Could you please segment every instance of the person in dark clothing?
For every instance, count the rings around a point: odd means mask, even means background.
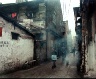
[[[56,68],[56,66],[57,54],[56,49],[55,51],[54,47],[52,53],[51,58],[53,62],[52,69]]]

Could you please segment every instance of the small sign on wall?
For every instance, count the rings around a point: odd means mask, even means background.
[[[8,47],[9,43],[9,41],[0,41],[0,47]]]
[[[0,27],[0,37],[2,37],[2,27]]]

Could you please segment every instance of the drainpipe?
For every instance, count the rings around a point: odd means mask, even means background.
[[[48,40],[48,34],[47,29],[46,29],[48,24],[47,23],[47,1],[45,0],[46,12],[45,16],[46,14],[45,24],[46,28],[45,26],[46,38],[46,56],[45,61],[49,60],[47,58],[47,52],[48,54],[47,48],[48,42],[47,44]]]
[[[36,40],[34,40],[34,55],[33,59],[37,61],[36,50]]]

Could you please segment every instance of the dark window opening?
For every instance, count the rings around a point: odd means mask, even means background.
[[[18,40],[18,37],[21,36],[17,33],[11,32],[12,38],[12,39],[17,40]]]

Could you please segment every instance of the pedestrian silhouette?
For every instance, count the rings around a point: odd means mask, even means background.
[[[52,69],[56,68],[56,66],[57,54],[56,50],[53,48],[52,49],[52,53],[51,58],[53,62],[52,67]]]

